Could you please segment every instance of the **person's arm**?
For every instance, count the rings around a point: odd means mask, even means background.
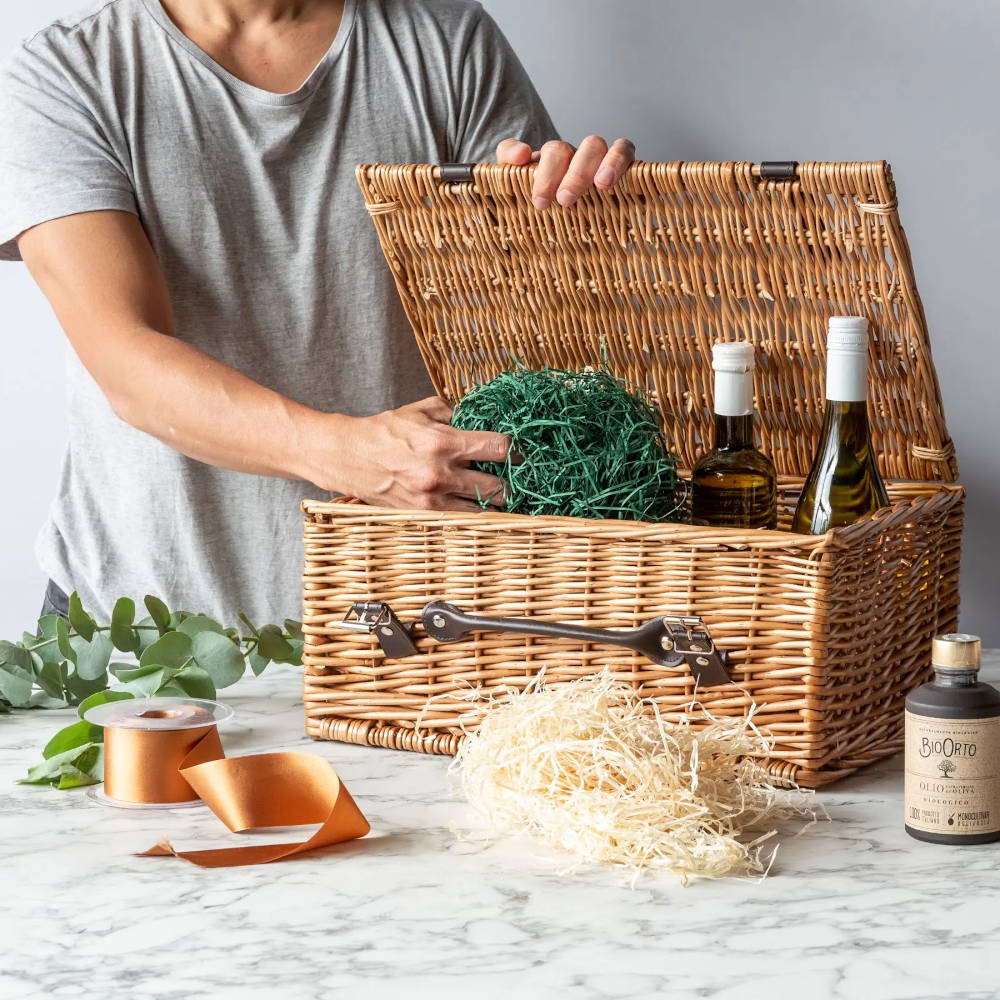
[[[499,480],[468,468],[471,460],[503,461],[510,439],[498,434],[459,431],[449,426],[450,406],[436,397],[365,419],[320,412],[289,399],[175,337],[168,292],[159,264],[137,217],[125,211],[97,211],[57,218],[30,228],[17,239],[22,258],[52,306],[73,347],[119,417],[188,456],[210,464],[244,472],[311,481],[323,489],[353,495],[371,503],[429,509],[478,510],[473,498],[499,495]]]

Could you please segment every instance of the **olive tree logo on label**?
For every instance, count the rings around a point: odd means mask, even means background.
[[[944,778],[950,778],[958,767],[952,760],[946,758],[941,760],[937,766],[937,768],[941,773]]]

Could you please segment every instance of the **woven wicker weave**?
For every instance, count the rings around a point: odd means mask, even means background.
[[[902,699],[927,676],[930,638],[956,626],[963,489],[951,485],[957,472],[889,170],[885,164],[803,164],[795,181],[763,181],[752,164],[635,164],[615,193],[592,192],[571,208],[538,213],[530,205],[531,168],[479,166],[471,183],[444,183],[433,166],[362,166],[358,179],[437,390],[452,398],[517,361],[571,367],[607,361],[617,373],[647,387],[667,415],[666,433],[688,467],[711,430],[711,343],[749,338],[759,349],[755,386],[761,443],[783,475],[781,527],[785,527],[813,453],[822,416],[826,316],[847,313],[868,315],[873,331],[870,407],[883,473],[911,483],[889,482],[892,508],[822,536],[671,525],[385,510],[344,502],[306,502],[304,597],[306,731],[312,736],[441,753],[454,753],[465,729],[475,725],[490,689],[526,686],[542,667],[553,683],[608,667],[676,718],[695,693],[688,670],[659,668],[626,649],[484,632],[454,644],[435,644],[416,626],[417,656],[387,661],[374,639],[337,628],[352,601],[385,600],[403,621],[414,621],[426,602],[441,598],[474,613],[629,628],[666,613],[700,615],[729,658],[734,684],[700,690],[699,699],[715,714],[741,714],[756,703],[759,722],[776,738],[773,773],[809,785],[823,784],[901,748]]]

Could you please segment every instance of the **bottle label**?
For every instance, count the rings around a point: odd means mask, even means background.
[[[933,718],[905,712],[905,824],[918,831],[948,835],[988,834],[1000,831],[1000,716],[986,719],[951,719]]]
[[[754,413],[753,392],[753,372],[737,372],[715,371],[714,413],[723,416],[742,416]]]
[[[827,361],[826,399],[840,402],[850,402],[867,400],[867,353],[830,350]]]

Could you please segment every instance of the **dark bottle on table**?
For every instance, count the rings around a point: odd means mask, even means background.
[[[868,323],[863,317],[836,316],[829,319],[827,347],[826,406],[819,444],[792,521],[792,531],[805,534],[821,534],[832,528],[848,524],[890,503],[875,461],[867,409]]]
[[[692,474],[692,517],[695,523],[741,528],[777,528],[776,474],[772,461],[756,447],[754,441],[753,375],[755,355],[753,345],[745,342],[715,344],[713,348],[714,390],[714,446],[696,462]]]
[[[905,702],[905,830],[916,839],[945,844],[979,844],[1000,839],[1000,691],[979,681],[980,638],[965,634],[948,634],[933,639],[931,659],[936,678],[911,692]]]

